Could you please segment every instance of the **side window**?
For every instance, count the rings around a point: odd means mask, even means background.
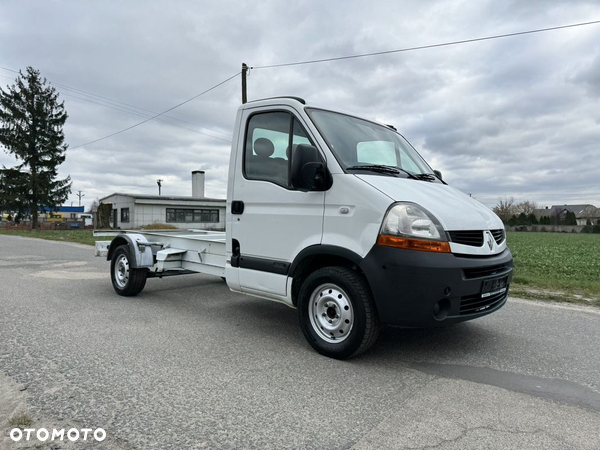
[[[251,179],[269,181],[285,187],[289,187],[288,162],[288,150],[290,138],[291,114],[284,112],[270,112],[253,115],[248,122],[244,155],[244,173],[247,179]]]
[[[296,118],[294,118],[293,125],[292,149],[292,151],[295,150],[296,146],[300,144],[313,145],[309,139],[304,130]]]

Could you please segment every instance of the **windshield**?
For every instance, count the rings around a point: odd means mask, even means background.
[[[369,165],[380,165],[397,167],[414,174],[433,174],[433,170],[429,166],[410,144],[400,135],[389,128],[368,121],[343,114],[329,111],[307,108],[307,112],[317,127],[333,153],[344,169]]]

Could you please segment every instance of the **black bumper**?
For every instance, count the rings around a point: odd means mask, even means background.
[[[409,327],[430,327],[473,319],[496,311],[505,304],[508,293],[508,284],[506,291],[483,298],[481,295],[484,281],[506,277],[511,281],[513,264],[512,255],[508,249],[500,254],[489,257],[479,257],[459,256],[447,253],[437,253],[407,250],[375,245],[360,265],[367,278],[372,290],[381,322],[392,326]]]

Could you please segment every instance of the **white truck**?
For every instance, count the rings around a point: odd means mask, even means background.
[[[507,246],[503,223],[491,210],[446,183],[393,127],[339,112],[308,105],[298,97],[280,97],[244,103],[237,112],[230,160],[227,196],[226,232],[188,231],[121,231],[109,242],[96,242],[97,254],[106,255],[111,264],[111,278],[116,293],[127,297],[143,291],[147,278],[197,272],[224,277],[230,290],[282,303],[297,309],[302,331],[312,347],[323,355],[344,360],[365,351],[375,342],[381,324],[402,327],[430,327],[474,319],[498,310],[505,304],[512,275],[512,256]],[[116,232],[96,232],[101,236]]]

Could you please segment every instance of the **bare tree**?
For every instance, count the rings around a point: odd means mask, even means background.
[[[533,213],[535,209],[538,209],[538,206],[536,202],[526,200],[519,203],[515,205],[515,212],[517,215],[521,213],[523,213],[527,216],[528,216]]]
[[[94,199],[90,206],[89,211],[87,212],[94,213],[97,211],[99,204],[98,198]]]
[[[506,197],[503,199],[499,199],[498,204],[492,208],[492,209],[504,223],[507,223],[510,218],[517,213],[516,208],[514,201],[514,197]]]

